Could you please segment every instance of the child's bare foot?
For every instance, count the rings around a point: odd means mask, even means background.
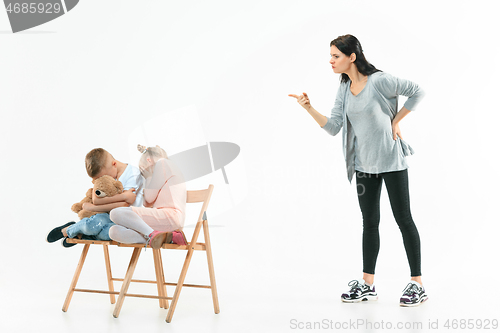
[[[64,237],[68,237],[67,232],[66,231],[68,227],[64,228],[61,230],[61,231]]]

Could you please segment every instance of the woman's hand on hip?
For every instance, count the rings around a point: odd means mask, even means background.
[[[308,95],[304,92],[302,95],[298,95],[290,94],[288,96],[296,98],[297,102],[304,108],[307,110],[308,109],[311,107],[310,102]]]
[[[403,139],[401,133],[398,123],[392,123],[392,127],[393,137],[394,140],[397,140],[398,135],[399,137],[399,138]]]

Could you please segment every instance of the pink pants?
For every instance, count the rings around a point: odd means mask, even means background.
[[[132,207],[132,209],[142,220],[154,230],[163,231],[173,231],[182,228],[184,220],[183,215],[179,210],[172,208],[156,208],[136,207]]]

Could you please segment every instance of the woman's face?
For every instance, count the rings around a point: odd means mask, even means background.
[[[350,59],[353,57],[348,57],[343,53],[335,46],[331,46],[330,54],[331,56],[330,63],[334,72],[338,74],[345,73],[347,72],[351,65],[354,60]]]

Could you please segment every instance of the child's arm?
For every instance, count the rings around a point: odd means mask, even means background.
[[[144,206],[147,207],[152,206],[152,203],[154,203],[161,189],[169,179],[173,176],[171,171],[166,160],[165,159],[161,159],[156,162],[152,176],[148,177],[146,180],[144,190]]]
[[[145,199],[143,202],[143,206],[147,208],[149,208],[153,207],[154,202],[149,203],[148,201],[147,203]]]
[[[131,205],[126,202],[121,201],[123,202],[118,202],[101,205],[96,205],[89,203],[84,203],[82,206],[83,209],[96,212],[108,212],[115,208],[122,207],[127,207]]]
[[[92,193],[93,204],[88,203],[81,207],[89,211],[100,212],[108,212],[113,209],[119,207],[127,207],[134,203],[136,196],[134,192],[136,188],[132,188],[127,190],[120,194],[115,195],[110,197],[105,197],[101,198],[96,196],[95,192]]]
[[[134,192],[137,189],[133,188],[127,190],[120,194],[115,195],[110,197],[105,197],[101,198],[96,195],[94,191],[92,194],[92,200],[94,205],[101,205],[120,202],[125,202],[131,204],[135,203],[136,195]]]

